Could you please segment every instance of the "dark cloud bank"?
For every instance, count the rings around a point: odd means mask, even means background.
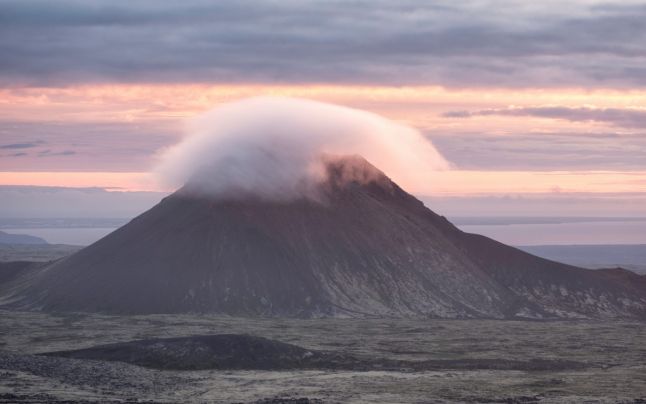
[[[572,3],[562,7],[530,5],[526,2],[497,2],[353,1],[232,1],[210,2],[198,0],[160,2],[149,0],[118,2],[103,0],[73,1],[10,0],[0,2],[0,85],[57,85],[84,82],[211,82],[437,84],[451,86],[595,86],[634,87],[646,85],[646,5],[615,5]]]

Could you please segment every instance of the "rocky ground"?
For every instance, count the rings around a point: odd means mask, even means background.
[[[600,364],[557,359],[510,360],[501,358],[404,360],[363,355],[354,355],[335,350],[324,351],[304,348],[274,340],[245,334],[218,334],[168,338],[155,338],[100,345],[87,348],[42,353],[41,356],[127,363],[154,369],[167,370],[336,370],[365,371],[400,371],[404,372],[438,370],[476,370],[480,369],[538,371],[554,371],[573,370],[599,366]]]
[[[384,320],[330,319],[308,320],[247,319],[192,315],[118,316],[84,315],[49,315],[41,313],[0,311],[0,402],[62,403],[113,402],[315,403],[324,402],[412,403],[429,402],[642,402],[646,399],[646,324],[634,322],[588,322],[584,321],[524,322],[476,320]],[[76,350],[112,343],[159,338],[218,334],[246,334],[268,338],[313,351],[333,352],[342,357],[360,358],[367,363],[416,363],[418,367],[378,369],[371,367],[270,370],[238,369],[162,370],[119,362],[43,356],[46,352]]]

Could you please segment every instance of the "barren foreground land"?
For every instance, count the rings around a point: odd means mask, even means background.
[[[77,314],[53,315],[43,313],[2,311],[0,315],[0,402],[102,402],[134,400],[145,402],[367,402],[410,403],[433,402],[641,402],[646,399],[646,325],[638,322],[600,322],[578,321],[531,322],[473,320],[315,319],[310,320],[250,319],[197,315],[112,316]],[[225,370],[160,370],[120,362],[74,359],[36,355],[41,353],[87,348],[103,344],[145,339],[214,334],[247,334],[284,342],[315,351],[331,352],[363,359],[371,363],[413,363],[426,360],[431,365],[397,369],[391,366],[350,369]]]

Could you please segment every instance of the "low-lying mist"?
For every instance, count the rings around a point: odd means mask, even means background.
[[[311,196],[312,185],[323,179],[323,156],[361,155],[404,188],[413,189],[427,185],[430,172],[448,168],[448,164],[431,143],[416,130],[366,111],[303,99],[276,97],[257,97],[221,105],[190,121],[188,134],[181,142],[165,151],[155,171],[165,186],[179,187],[186,183],[197,185],[200,190],[216,197],[230,197],[240,195],[250,195],[279,200]]]

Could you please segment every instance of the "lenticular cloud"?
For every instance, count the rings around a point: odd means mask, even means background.
[[[448,168],[448,164],[429,141],[413,128],[394,122],[372,113],[346,107],[303,99],[276,97],[256,97],[218,106],[191,121],[189,133],[183,141],[165,151],[156,171],[165,185],[177,187],[189,182],[198,183],[203,190],[214,196],[230,197],[239,194],[255,195],[272,199],[286,199],[308,196],[306,184],[320,180],[322,159],[326,156],[360,155],[384,172],[403,187],[415,189],[426,186],[431,172]]]

